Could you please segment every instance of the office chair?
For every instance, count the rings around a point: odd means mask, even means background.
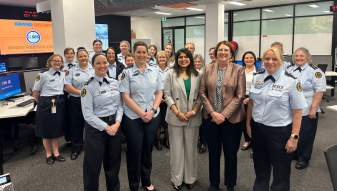
[[[334,146],[331,146],[323,152],[325,156],[327,164],[329,170],[332,183],[334,191],[337,191],[337,157],[337,145],[332,145]]]

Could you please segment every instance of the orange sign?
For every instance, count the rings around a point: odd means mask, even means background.
[[[49,21],[41,21],[19,20],[14,20],[0,19],[0,55],[15,54],[45,53],[53,52],[53,42],[52,23]]]

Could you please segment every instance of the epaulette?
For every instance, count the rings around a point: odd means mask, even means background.
[[[94,78],[95,77],[91,77],[84,85],[88,85]]]
[[[314,64],[310,64],[308,65],[314,69],[314,70],[319,69],[317,68],[319,67]]]
[[[286,67],[287,69],[295,65],[296,64],[292,63]]]
[[[266,70],[262,69],[261,70],[254,73],[253,74],[253,75],[262,74],[266,72],[264,71]]]
[[[285,71],[285,75],[290,77],[294,79],[298,79],[296,77],[289,73],[290,72]]]

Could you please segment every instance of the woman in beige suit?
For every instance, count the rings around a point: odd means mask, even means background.
[[[192,54],[186,49],[180,49],[175,56],[175,63],[173,69],[169,70],[166,77],[164,85],[164,94],[167,105],[166,121],[167,121],[169,130],[170,154],[171,181],[175,190],[181,190],[184,183],[188,189],[192,189],[197,179],[197,145],[199,130],[198,128],[201,123],[201,113],[199,112],[201,104],[198,94],[201,77],[195,69]]]
[[[220,166],[221,148],[223,148],[225,159],[225,184],[227,187],[227,191],[233,191],[236,184],[237,172],[237,152],[239,148],[244,116],[244,108],[242,103],[245,95],[245,69],[239,65],[233,64],[232,60],[234,53],[232,46],[228,41],[222,41],[217,44],[215,51],[216,60],[212,65],[207,65],[201,81],[200,92],[200,96],[203,102],[206,112],[208,116],[206,128],[206,134],[209,152],[209,172],[210,186],[209,191],[215,191],[219,190],[220,176]]]

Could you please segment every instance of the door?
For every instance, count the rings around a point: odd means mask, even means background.
[[[174,51],[176,51],[182,48],[184,48],[185,44],[185,27],[174,27],[170,28],[164,28],[163,31],[163,46],[164,46],[169,43],[172,43],[173,45]]]

